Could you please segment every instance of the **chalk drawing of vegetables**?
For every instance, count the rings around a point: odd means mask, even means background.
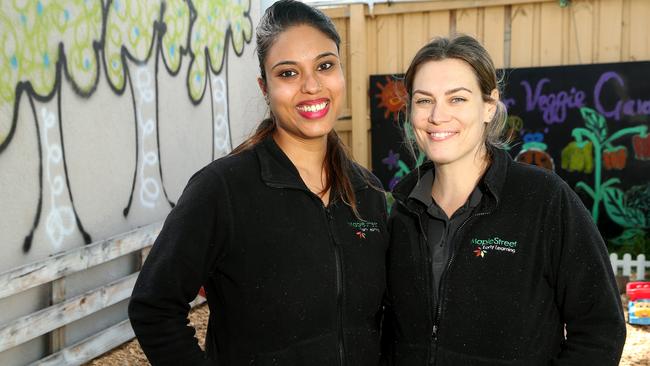
[[[621,170],[625,168],[627,160],[627,148],[623,146],[620,146],[612,148],[606,148],[603,152],[603,164],[606,170]]]
[[[514,160],[525,163],[538,166],[554,172],[555,165],[552,157],[547,153],[547,145],[543,142],[544,136],[542,133],[536,132],[538,133],[528,133],[523,136],[524,143],[521,150],[517,155]]]
[[[637,135],[632,138],[635,153],[635,157],[640,160],[650,160],[650,134],[649,136],[646,131]]]
[[[647,126],[643,125],[621,129],[610,135],[605,118],[590,108],[584,107],[579,110],[586,126],[573,129],[572,134],[575,141],[570,143],[562,152],[563,168],[570,171],[578,170],[589,174],[591,170],[587,163],[588,159],[586,153],[589,149],[593,151],[593,187],[580,180],[576,185],[576,189],[585,191],[593,201],[591,211],[593,220],[597,223],[599,216],[599,210],[601,201],[605,200],[605,207],[610,218],[621,226],[632,225],[636,227],[645,227],[638,211],[630,210],[624,210],[625,206],[622,201],[623,193],[613,186],[620,183],[620,179],[614,177],[602,182],[602,169],[603,161],[612,168],[625,166],[626,152],[620,153],[625,147],[613,145],[615,141],[627,135],[647,136]],[[578,154],[586,162],[582,165],[575,163],[572,158]],[[565,152],[568,157],[568,161],[565,165]],[[617,151],[620,155],[616,156]]]
[[[574,141],[568,144],[561,152],[562,168],[571,172],[580,172],[590,174],[593,170],[593,144],[589,141],[583,141],[579,143]]]

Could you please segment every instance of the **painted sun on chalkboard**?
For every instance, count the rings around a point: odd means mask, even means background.
[[[386,76],[384,83],[377,81],[375,84],[379,91],[375,96],[379,101],[378,108],[384,108],[384,119],[387,119],[391,114],[396,122],[397,121],[401,112],[403,111],[406,104],[407,92],[404,83],[401,79]]]
[[[642,253],[650,254],[650,135],[648,131],[650,119],[650,62],[623,63],[512,69],[502,70],[505,82],[503,95],[509,114],[505,133],[513,140],[507,148],[515,160],[553,171],[575,189],[594,219],[612,252],[637,254]],[[383,94],[387,86],[402,76],[373,75],[370,80],[371,109],[373,170],[387,188],[392,188],[406,172],[422,162],[411,157],[404,143],[404,113],[394,113]]]

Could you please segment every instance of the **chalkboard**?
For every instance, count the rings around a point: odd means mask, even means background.
[[[612,252],[641,253],[650,251],[650,136],[648,132],[650,117],[650,61],[606,64],[510,69],[500,71],[504,81],[503,99],[508,107],[509,117],[506,132],[512,139],[508,150],[516,160],[537,165],[555,172],[574,188],[591,213]],[[405,113],[403,109],[405,90],[400,75],[371,75],[370,84],[373,170],[387,189],[391,189],[402,176],[417,164],[405,148],[402,129]]]

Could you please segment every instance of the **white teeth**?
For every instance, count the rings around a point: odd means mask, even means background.
[[[450,136],[456,133],[454,132],[433,132],[428,134],[435,139],[442,139]]]
[[[308,112],[317,112],[322,110],[327,106],[328,102],[322,102],[322,103],[311,105],[301,105],[297,107],[298,110]]]

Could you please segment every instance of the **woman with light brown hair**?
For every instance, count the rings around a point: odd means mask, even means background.
[[[501,102],[497,77],[491,57],[476,39],[464,35],[448,38],[436,38],[418,51],[404,77],[408,94],[408,122],[414,132],[413,145],[428,156],[428,162],[402,179],[392,192],[396,200],[389,221],[391,235],[388,264],[389,320],[386,327],[390,332],[388,356],[395,365],[478,365],[617,365],[625,341],[625,326],[620,300],[605,245],[591,217],[575,193],[557,175],[542,169],[513,161],[503,148],[502,133],[506,119],[506,108]]]

